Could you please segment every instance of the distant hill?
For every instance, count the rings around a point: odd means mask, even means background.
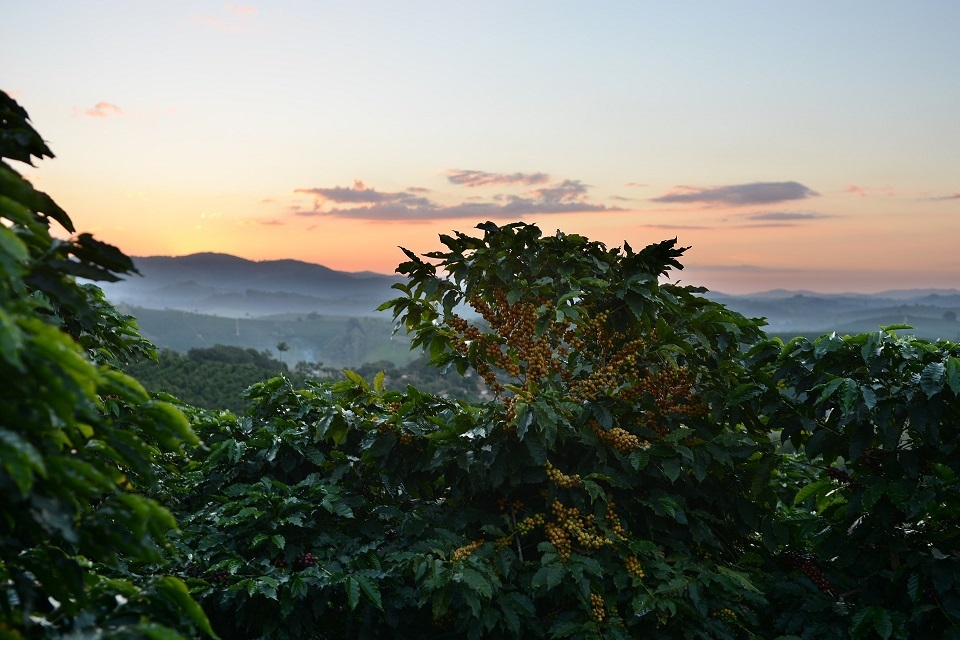
[[[383,302],[398,295],[392,285],[406,278],[369,272],[351,273],[297,260],[253,261],[226,254],[202,253],[177,257],[138,257],[133,259],[141,274],[103,287],[109,299],[138,318],[146,336],[159,346],[180,351],[219,344],[273,351],[279,341],[285,341],[291,350],[276,355],[292,366],[298,360],[324,363],[333,366],[354,366],[381,359],[403,366],[415,355],[407,351],[409,339],[392,335],[391,317],[374,310]],[[815,336],[833,331],[843,334],[872,331],[885,324],[904,323],[914,326],[913,334],[923,338],[960,341],[960,291],[949,289],[897,290],[870,294],[848,293],[829,294],[778,289],[739,297],[710,291],[707,296],[747,316],[767,318],[767,333],[789,339],[796,335]]]
[[[141,275],[129,277],[120,282],[104,286],[104,291],[112,302],[153,309],[177,309],[230,317],[254,317],[287,312],[303,313],[316,312],[325,315],[368,317],[376,314],[375,310],[378,305],[397,294],[390,286],[404,278],[368,272],[353,273],[337,271],[324,266],[295,260],[253,261],[230,255],[214,253],[200,253],[184,256],[134,257],[134,262]]]
[[[790,291],[778,290],[741,296],[710,292],[707,296],[749,317],[765,317],[768,323],[767,333],[783,336],[830,333],[851,334],[874,330],[883,325],[902,323],[914,326],[915,330],[899,332],[933,340],[938,338],[956,341],[960,339],[960,290],[919,289],[915,290],[897,290],[868,294],[846,293],[828,294],[805,291]]]

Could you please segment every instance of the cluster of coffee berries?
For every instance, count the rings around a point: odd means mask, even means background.
[[[561,488],[571,488],[581,486],[582,482],[579,474],[571,475],[567,475],[563,473],[558,469],[548,460],[545,464],[545,468],[548,479]]]
[[[287,560],[283,557],[281,557],[277,560],[276,565],[276,567],[281,570],[285,569],[286,568],[288,564]]]
[[[717,610],[711,612],[711,616],[720,620],[728,624],[735,624],[737,620],[737,616],[735,612],[728,608],[725,608]]]
[[[841,484],[849,484],[851,481],[851,477],[847,471],[830,465],[826,470],[828,477]]]
[[[451,556],[451,560],[456,561],[462,561],[472,555],[474,551],[484,544],[485,540],[479,539],[481,540],[476,540],[465,546],[461,547],[454,551]]]
[[[185,572],[187,576],[193,578],[197,578],[201,577],[203,573],[203,569],[199,565],[195,564],[192,564],[187,567]]]
[[[785,562],[792,567],[803,571],[806,575],[817,587],[822,592],[827,593],[832,590],[832,586],[825,577],[819,565],[816,557],[808,553],[803,553],[791,550],[782,553],[781,555]]]
[[[558,500],[554,500],[551,507],[556,519],[554,523],[546,523],[545,528],[548,538],[558,550],[562,561],[566,561],[571,552],[572,537],[576,539],[579,546],[588,550],[596,550],[612,544],[610,540],[598,532],[593,514],[581,517],[579,509],[575,507],[566,507]]]
[[[608,502],[606,506],[606,513],[605,517],[611,531],[617,536],[622,539],[627,539],[627,531],[623,528],[616,510],[615,504],[612,502]]]
[[[603,597],[597,593],[590,593],[590,603],[594,620],[598,623],[602,623],[606,617],[605,605]]]
[[[645,578],[645,573],[637,557],[635,556],[629,556],[624,559],[625,567],[628,573],[635,576],[640,579]]]
[[[294,561],[294,569],[301,570],[316,565],[319,560],[316,556],[311,553],[305,553],[298,556]]]
[[[505,497],[500,497],[497,502],[499,512],[514,511],[521,511],[524,506],[523,500],[515,500],[511,501]]]
[[[524,536],[535,528],[544,526],[545,522],[545,516],[541,513],[526,517],[517,522],[516,529],[517,533],[521,536]]]
[[[646,411],[644,425],[663,438],[671,429],[665,419],[668,415],[692,416],[702,416],[709,412],[708,406],[700,401],[695,392],[696,378],[687,367],[681,366],[675,369],[662,369],[654,373],[648,374],[637,382],[637,388],[650,398],[656,407],[656,411]]]
[[[402,445],[409,446],[415,442],[415,438],[413,434],[409,432],[402,432],[398,438],[398,442]]]
[[[638,437],[619,427],[614,427],[608,430],[603,429],[595,420],[590,420],[589,425],[595,433],[600,441],[615,448],[622,453],[627,453],[649,446],[648,441],[641,441]]]
[[[572,382],[570,392],[571,398],[578,401],[587,400],[596,400],[600,395],[615,396],[628,401],[635,399],[640,394],[635,382],[645,375],[644,360],[641,352],[646,346],[646,341],[640,337],[629,340],[614,339],[607,336],[603,327],[598,327],[593,320],[588,325],[586,333],[589,342],[596,343],[587,350],[591,353],[596,353],[592,370],[586,378]],[[609,312],[604,312],[598,316],[605,320]]]
[[[438,616],[434,616],[432,619],[432,623],[435,628],[442,630],[450,628],[453,624],[455,617],[453,611],[448,611]]]
[[[714,553],[711,549],[706,547],[701,544],[695,544],[692,548],[693,552],[698,555],[701,559],[708,560],[712,559],[714,557]]]
[[[210,581],[215,584],[224,582],[228,580],[230,576],[230,572],[225,569],[220,569],[211,573],[209,577]]]
[[[562,528],[551,522],[544,524],[544,530],[548,539],[554,546],[557,550],[561,561],[566,562],[570,557],[572,550],[571,542],[570,538]]]

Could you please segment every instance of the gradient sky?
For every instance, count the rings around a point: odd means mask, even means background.
[[[136,255],[225,252],[254,259],[297,258],[344,270],[391,272],[402,257],[398,244],[422,252],[438,248],[437,233],[469,229],[483,220],[536,222],[544,231],[578,232],[615,246],[627,240],[635,248],[673,236],[689,247],[680,281],[736,293],[781,288],[827,291],[874,291],[896,288],[960,288],[960,1],[602,1],[277,1],[235,4],[221,2],[0,0],[0,86],[22,104],[58,158],[24,171],[70,213],[77,227]]]

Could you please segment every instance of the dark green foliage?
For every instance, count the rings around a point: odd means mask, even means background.
[[[774,452],[765,432],[744,428],[760,390],[731,355],[760,336],[757,324],[697,296],[697,289],[659,283],[681,252],[667,242],[640,252],[609,250],[574,235],[542,239],[532,226],[482,227],[495,243],[472,247],[471,266],[457,282],[436,278],[434,268],[415,260],[397,312],[439,364],[451,361],[484,372],[484,352],[455,350],[463,325],[452,313],[466,290],[490,299],[519,287],[513,305],[521,306],[548,294],[553,306],[541,316],[545,335],[554,323],[586,338],[598,335],[596,317],[602,314],[604,341],[552,351],[558,372],[532,379],[532,358],[500,399],[471,407],[412,389],[385,392],[382,373],[371,382],[350,371],[344,381],[295,390],[281,377],[252,388],[246,417],[199,413],[194,421],[210,452],[198,454],[185,478],[192,482],[176,508],[185,532],[179,546],[194,588],[221,634],[238,637],[732,637],[751,634],[763,601],[751,578],[752,561],[761,558],[755,534],[765,507],[777,498],[767,490]],[[578,398],[586,382],[611,372],[617,347],[629,341],[635,356],[615,364],[619,379],[592,398]],[[647,441],[620,448],[608,437],[622,424]],[[533,272],[525,276],[519,267],[497,278],[509,256],[527,257]],[[667,398],[653,382],[665,389],[688,389],[682,398]],[[462,239],[446,243],[457,257]],[[461,272],[446,259],[446,269],[456,276]],[[441,301],[457,293],[445,312]],[[563,304],[574,287],[577,301]],[[546,281],[538,267],[556,276]]]
[[[0,429],[0,635],[16,637],[163,637],[194,633],[203,620],[193,601],[177,579],[140,577],[119,570],[160,560],[174,519],[170,513],[145,495],[160,484],[163,453],[182,453],[183,446],[198,444],[184,416],[170,404],[152,400],[137,381],[121,373],[115,365],[152,354],[152,347],[140,337],[133,320],[114,311],[95,287],[76,283],[75,276],[105,281],[133,271],[129,258],[84,233],[67,242],[53,238],[49,231],[51,219],[72,232],[71,220],[48,196],[36,190],[4,161],[0,160]],[[0,157],[32,164],[32,159],[53,156],[30,125],[24,110],[0,91]]]
[[[230,346],[218,345],[210,348],[192,349],[185,355],[169,350],[163,350],[156,362],[149,361],[130,365],[124,370],[130,375],[138,379],[149,391],[168,393],[193,406],[210,409],[224,409],[242,414],[244,407],[243,391],[253,384],[281,374],[290,376],[287,365],[273,358],[267,353]],[[295,374],[294,379],[300,384],[305,378]]]
[[[812,637],[953,638],[960,636],[960,487],[957,476],[960,471],[960,346],[948,341],[932,343],[895,335],[896,325],[868,334],[840,338],[835,333],[811,341],[796,338],[781,349],[772,344],[754,353],[769,364],[770,380],[779,390],[777,404],[769,406],[770,428],[782,430],[782,439],[803,454],[792,466],[809,460],[810,472],[784,510],[783,529],[765,534],[772,547],[804,553],[825,576],[823,584],[811,584],[796,573],[788,584],[777,583],[768,595],[776,600],[776,632]]]

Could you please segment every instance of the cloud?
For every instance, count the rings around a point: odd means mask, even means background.
[[[651,184],[643,183],[629,182],[631,183],[627,183],[624,185],[631,187],[638,187],[640,188],[653,186]]]
[[[447,173],[447,178],[450,183],[471,187],[501,185],[523,185],[527,186],[547,183],[550,179],[549,175],[542,173],[525,174],[523,173],[501,174],[472,170],[452,170]]]
[[[511,195],[498,195],[489,200],[478,199],[457,204],[443,205],[411,192],[380,192],[358,180],[350,187],[296,189],[296,192],[314,195],[314,209],[297,211],[297,215],[350,218],[387,221],[396,220],[423,221],[465,218],[489,218],[518,219],[532,215],[619,211],[624,210],[618,207],[592,203],[586,198],[587,186],[577,180],[566,180],[556,185],[533,190],[527,196]]]
[[[430,188],[420,187],[409,187],[405,190],[410,193],[425,193],[430,192]]]
[[[315,196],[315,211],[322,204],[321,200],[326,200],[336,204],[409,204],[415,206],[427,202],[426,198],[420,198],[412,193],[406,192],[383,193],[365,185],[361,180],[355,180],[352,187],[313,188],[307,189],[295,189],[296,193],[309,194]]]
[[[650,199],[655,202],[666,203],[698,203],[723,206],[738,206],[770,204],[802,199],[818,195],[819,194],[799,182],[762,182],[714,187],[682,187],[665,195]]]
[[[85,116],[101,118],[122,115],[124,112],[120,107],[114,104],[103,101],[97,103],[91,108],[84,111]]]
[[[546,204],[557,204],[569,202],[577,202],[581,201],[585,198],[588,187],[578,180],[565,180],[556,186],[538,189],[533,191],[532,194]]]
[[[846,193],[855,194],[864,197],[878,193],[882,193],[888,197],[892,197],[896,195],[895,189],[889,185],[884,186],[880,188],[872,187],[865,187],[853,184],[851,184],[842,192]]]
[[[624,196],[616,195],[612,195],[608,197],[614,201],[628,202],[637,201],[633,198],[629,198]]]
[[[254,7],[249,5],[235,5],[230,5],[229,10],[233,13],[244,16],[251,16],[256,14],[258,10]]]
[[[955,193],[950,195],[944,196],[940,196],[931,198],[929,199],[937,201],[950,200],[960,200],[960,193]]]
[[[799,212],[767,212],[765,213],[753,214],[741,217],[747,220],[756,221],[803,221],[820,219],[830,217],[826,214]]]

